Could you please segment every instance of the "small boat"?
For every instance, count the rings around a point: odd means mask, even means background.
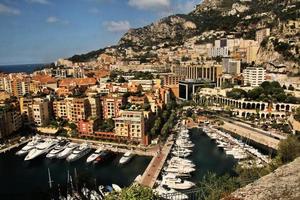
[[[134,154],[132,154],[132,151],[127,151],[121,158],[119,161],[119,164],[126,164],[127,163],[133,158]]]
[[[173,174],[168,174],[164,176],[163,175],[162,185],[167,185],[169,188],[176,189],[184,190],[192,188],[192,187],[196,185],[194,183],[190,181],[182,180],[179,178],[178,178]]]
[[[164,197],[165,199],[176,200],[184,200],[188,199],[188,196],[187,195],[170,188],[164,185],[159,185],[155,190],[154,188],[154,192],[158,194],[157,195]],[[177,195],[174,195],[175,194]]]
[[[90,163],[97,159],[100,155],[101,151],[103,151],[103,148],[101,147],[99,148],[92,154],[87,158],[86,162],[89,163]]]
[[[100,193],[103,197],[107,196],[109,193],[113,192],[113,188],[110,186],[105,186],[105,187],[102,185],[101,184],[98,188],[98,189]]]
[[[81,144],[78,148],[77,148],[67,157],[67,161],[70,162],[76,161],[77,160],[88,154],[91,150],[90,146],[86,143]]]
[[[117,192],[121,192],[122,191],[121,187],[116,184],[112,184],[112,186],[113,190]]]

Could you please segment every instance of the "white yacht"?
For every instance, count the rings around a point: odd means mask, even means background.
[[[184,180],[182,180],[179,178],[178,178],[173,174],[168,174],[164,176],[163,175],[162,183],[163,185],[167,185],[169,187],[173,189],[177,189],[184,190],[192,188],[192,187],[196,185],[192,182]]]
[[[49,152],[51,150],[57,145],[58,141],[54,139],[48,139],[43,142],[38,144],[35,148],[31,150],[25,158],[24,160],[26,161],[31,160],[39,156]]]
[[[70,162],[75,161],[79,159],[88,154],[91,150],[90,146],[86,143],[81,144],[78,148],[77,148],[67,157],[67,161]]]
[[[74,149],[78,147],[79,145],[75,143],[69,143],[64,150],[60,152],[57,156],[57,158],[62,159],[64,159],[70,155]]]
[[[57,157],[60,152],[62,152],[67,146],[69,144],[64,141],[59,144],[46,155],[46,158],[52,159]]]
[[[101,147],[99,148],[92,154],[87,158],[86,162],[89,163],[90,163],[96,160],[100,155],[101,151],[103,151],[103,148]]]
[[[156,195],[162,196],[167,199],[173,200],[177,199],[175,200],[184,200],[188,199],[188,195],[184,194],[173,189],[169,188],[164,185],[159,185],[155,190],[154,188],[154,192],[158,194]],[[173,194],[177,194],[176,196]]]
[[[31,141],[27,143],[27,145],[23,147],[23,148],[16,152],[16,155],[20,155],[19,156],[27,154],[28,152],[35,148],[35,146],[41,142],[42,141],[40,137],[34,136],[36,137],[33,137]]]
[[[127,163],[133,158],[134,154],[133,155],[132,151],[127,151],[121,158],[119,161],[119,164],[126,164]]]
[[[182,157],[185,158],[189,156],[190,156],[191,153],[187,152],[181,152],[173,151],[172,154],[178,157]]]
[[[169,167],[165,167],[164,170],[165,172],[172,173],[188,174],[195,171],[196,169],[192,167],[180,166],[167,166]]]

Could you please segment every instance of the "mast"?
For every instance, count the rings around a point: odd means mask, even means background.
[[[52,184],[53,182],[51,178],[50,170],[48,167],[48,176],[49,184],[49,188],[52,189]]]

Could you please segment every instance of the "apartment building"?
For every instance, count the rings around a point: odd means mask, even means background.
[[[59,100],[55,100],[53,103],[53,110],[56,118],[63,118],[71,121],[72,122],[77,122],[83,120],[87,120],[90,115],[91,117],[91,107],[88,98],[64,98],[66,99]]]
[[[161,75],[160,77],[162,81],[162,83],[164,86],[177,85],[180,83],[178,82],[185,79],[185,76],[184,75],[168,74],[163,74],[165,75]]]
[[[110,94],[106,96],[104,96],[102,102],[102,107],[103,117],[104,119],[108,119],[116,117],[120,116],[119,115],[120,110],[122,105],[124,105],[125,101],[124,97],[117,94]]]
[[[21,113],[20,113],[18,108],[13,107],[10,105],[1,105],[0,108],[0,139],[1,139],[10,135],[21,128],[22,124]]]
[[[244,81],[244,85],[249,85],[253,87],[259,86],[261,83],[265,81],[266,71],[264,68],[260,67],[247,67],[243,72]]]
[[[21,97],[20,100],[20,109],[22,116],[24,124],[34,124],[37,126],[44,126],[48,125],[50,120],[49,101],[47,98],[37,98],[25,97]]]
[[[49,100],[45,98],[35,98],[32,105],[33,120],[36,126],[46,126],[48,125],[50,121],[49,104]]]
[[[206,62],[199,65],[194,65],[178,66],[174,66],[172,69],[174,74],[184,76],[188,79],[206,79],[211,81],[216,82],[218,78],[223,72],[223,70],[222,65],[216,63],[212,61],[213,62]]]
[[[222,60],[223,72],[228,74],[237,75],[241,73],[241,64],[240,60],[237,60],[233,59],[226,57],[228,58],[223,58]]]
[[[120,117],[118,117],[114,119],[115,123],[115,133],[116,137],[122,138],[129,142],[131,141],[147,145],[148,141],[145,135],[145,119],[143,111],[127,111],[123,110],[121,111],[120,112]]]

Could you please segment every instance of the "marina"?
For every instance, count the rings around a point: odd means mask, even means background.
[[[234,175],[234,168],[237,162],[244,168],[253,166],[262,167],[269,162],[269,157],[261,153],[251,146],[208,124],[201,127],[189,129],[179,122],[173,130],[174,134],[171,134],[163,146],[158,145],[144,150],[140,148],[136,148],[125,146],[120,146],[94,141],[79,139],[69,139],[60,137],[34,136],[29,140],[19,144],[26,144],[20,148],[16,148],[7,153],[1,154],[13,156],[20,162],[22,161],[23,170],[27,170],[27,167],[38,166],[42,163],[42,168],[52,173],[54,182],[62,187],[58,189],[66,192],[68,186],[75,184],[70,183],[70,179],[75,179],[77,173],[84,177],[79,180],[77,184],[81,184],[80,194],[84,196],[87,195],[94,195],[96,199],[98,193],[100,199],[102,190],[97,187],[105,189],[108,187],[115,188],[128,186],[134,182],[138,182],[142,185],[152,188],[160,195],[164,196],[172,192],[184,193],[185,190],[193,189],[197,182],[201,180],[203,176],[209,172],[220,174],[228,173]],[[124,182],[115,176],[115,171],[119,170],[122,176],[127,176],[127,169],[132,175],[129,181]],[[66,173],[60,177],[56,177],[55,167],[61,167],[66,169],[61,170],[59,174]],[[49,188],[45,185],[37,190],[46,194]],[[103,167],[105,169],[107,178],[101,176]],[[137,164],[134,169],[128,169],[133,163]]]

